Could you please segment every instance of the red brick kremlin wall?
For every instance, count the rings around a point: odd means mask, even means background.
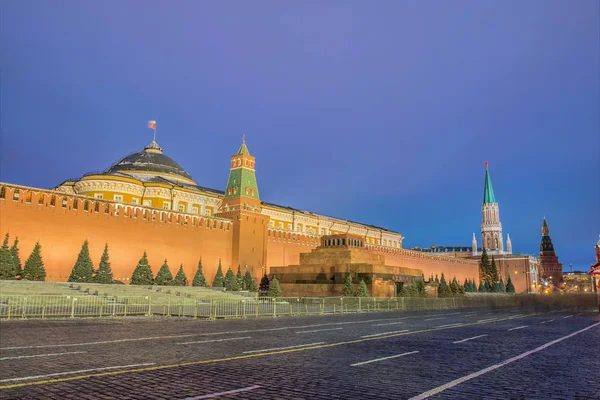
[[[199,257],[202,258],[205,276],[210,283],[214,277],[220,258],[225,273],[228,267],[237,268],[232,263],[233,226],[230,220],[189,215],[139,206],[117,204],[113,202],[37,189],[2,184],[4,198],[0,198],[0,236],[9,233],[12,241],[18,235],[21,259],[24,264],[36,241],[40,241],[48,280],[66,282],[85,238],[89,241],[91,257],[96,268],[106,242],[108,246],[114,278],[127,283],[137,263],[145,250],[155,275],[166,257],[174,275],[182,262],[189,281],[194,277]],[[478,280],[478,263],[401,249],[394,249],[377,246],[367,246],[370,250],[386,255],[386,265],[421,269],[426,277],[444,272],[448,280],[455,276],[461,283],[467,278]],[[320,238],[311,235],[268,229],[266,244],[267,267],[299,264],[299,253],[307,253],[320,245]],[[253,266],[252,270],[254,277],[260,277],[258,266]],[[19,189],[18,197],[15,201],[14,189]],[[87,200],[88,210],[83,209]],[[77,199],[77,210],[73,206]],[[256,249],[257,257],[261,250]]]
[[[65,195],[50,191],[0,185],[4,198],[0,198],[0,233],[3,239],[6,233],[10,233],[10,245],[18,235],[21,260],[23,265],[38,239],[42,247],[42,256],[49,281],[66,281],[77,258],[78,254],[85,239],[89,241],[90,254],[96,269],[106,242],[108,244],[112,271],[115,278],[126,284],[143,253],[147,251],[149,262],[155,275],[166,257],[174,276],[182,262],[187,276],[190,282],[196,272],[198,259],[202,258],[204,274],[211,283],[221,258],[224,274],[231,263],[232,241],[231,221],[214,218],[205,218],[138,206],[126,206],[103,200],[97,200],[81,196]],[[19,189],[18,199],[14,200],[14,188]],[[88,200],[88,211],[84,210],[84,202]],[[77,210],[73,205],[77,199]]]

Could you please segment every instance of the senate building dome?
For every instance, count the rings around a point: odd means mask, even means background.
[[[137,177],[144,181],[153,177],[160,177],[189,184],[196,184],[188,173],[175,161],[169,157],[163,154],[162,150],[154,140],[152,143],[145,147],[142,151],[133,153],[125,157],[110,167],[107,171],[108,174],[118,173],[122,173]]]

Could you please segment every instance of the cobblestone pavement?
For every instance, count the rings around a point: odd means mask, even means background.
[[[0,399],[261,399],[586,399],[600,399],[600,317],[597,313],[545,312],[513,309],[509,310],[454,310],[425,312],[354,314],[272,319],[211,321],[153,318],[101,320],[97,319],[0,321]]]

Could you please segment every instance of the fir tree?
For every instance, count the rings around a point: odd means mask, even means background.
[[[460,286],[457,281],[456,278],[457,277],[454,277],[449,286],[451,296],[452,295],[458,295],[460,291]]]
[[[367,286],[363,279],[361,280],[358,286],[356,297],[370,297],[370,294]]]
[[[485,248],[483,248],[481,259],[479,264],[480,270],[480,275],[483,281],[484,281],[489,279],[490,265],[489,256],[488,258],[487,252]]]
[[[167,259],[165,259],[163,264],[160,268],[154,280],[154,284],[164,286],[168,285],[172,285],[173,281],[173,276],[169,268],[167,261]]]
[[[487,292],[492,292],[493,287],[488,279],[486,279],[484,283],[484,291]]]
[[[469,287],[470,283],[469,281],[466,277],[465,280],[463,284],[464,291],[466,292],[470,292],[470,285]]]
[[[438,287],[438,297],[447,297],[451,295],[451,292],[445,278],[444,273],[442,273],[440,283]]]
[[[435,281],[434,282],[439,285],[440,283],[440,279],[439,281],[438,276],[436,273],[435,277]]]
[[[279,282],[277,278],[273,277],[274,278],[270,281],[269,288],[269,289],[266,296],[276,298],[282,296],[282,294]]]
[[[489,279],[491,284],[495,284],[499,282],[499,276],[494,257],[492,255],[491,266],[490,264],[489,275]]]
[[[258,287],[257,283],[255,279],[251,279],[250,283],[248,287],[248,290],[251,292],[256,292],[258,291]]]
[[[243,276],[241,272],[241,267],[242,266],[238,265],[238,269],[236,275],[236,281],[238,289],[236,290],[244,290],[247,288],[245,288]]]
[[[243,281],[245,290],[251,291],[250,287],[251,289],[253,279],[249,270],[246,270],[245,275],[244,273]]]
[[[231,268],[228,268],[227,272],[226,273],[224,282],[226,290],[229,291],[236,291],[238,290],[237,281],[235,276]]]
[[[506,287],[506,293],[515,293],[515,288],[509,275],[507,280]]]
[[[269,279],[265,273],[260,282],[259,289],[258,288],[260,295],[264,295],[263,296],[267,294],[269,289],[270,283]]]
[[[89,252],[88,240],[85,240],[79,253],[78,257],[70,275],[67,282],[86,282],[88,283],[93,282],[93,278],[94,270],[92,261]]]
[[[221,260],[219,258],[219,263],[217,271],[215,277],[213,281],[212,287],[224,287],[224,276],[222,272]]]
[[[199,287],[205,287],[207,286],[207,282],[205,277],[203,273],[203,269],[201,259],[200,259],[198,263],[198,267],[195,275],[192,282],[192,286]]]
[[[18,245],[19,241],[18,237],[15,237],[14,243],[10,249],[11,257],[12,255],[12,260],[15,271],[15,275],[16,277],[20,277],[22,272],[22,266],[20,258]]]
[[[343,295],[344,297],[348,297],[353,296],[353,295],[355,291],[354,286],[352,282],[352,278],[351,273],[348,273],[345,281],[343,291]]]
[[[501,277],[499,284],[499,292],[504,293],[506,292],[506,290],[505,286],[503,282],[503,280]]]
[[[2,247],[0,249],[0,280],[4,280],[15,279],[17,274],[17,270],[14,262],[12,256],[10,249],[8,245],[9,241],[9,234],[7,233],[4,240]]]
[[[417,284],[413,284],[409,286],[407,290],[410,297],[417,297],[419,294],[418,289],[416,285]]]
[[[41,245],[37,241],[29,257],[26,261],[23,269],[22,278],[33,281],[45,281],[46,273],[41,255]]]
[[[426,296],[426,289],[424,280],[418,280],[416,284],[417,294],[418,296],[422,296],[422,297]]]
[[[173,287],[174,286],[187,286],[188,284],[188,280],[183,269],[183,264],[180,264],[180,267],[175,277],[172,282]]]
[[[108,250],[108,246],[106,243],[99,265],[98,269],[95,274],[94,281],[101,284],[113,284],[113,276],[112,271],[110,265]]]
[[[480,281],[480,283],[479,287],[478,292],[483,293],[487,290],[485,290],[485,285],[483,281]]]
[[[147,255],[145,250],[143,256],[139,261],[133,272],[130,282],[134,285],[152,285],[154,280],[152,271],[147,259]]]

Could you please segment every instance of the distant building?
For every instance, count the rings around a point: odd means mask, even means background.
[[[542,237],[540,247],[539,263],[540,271],[540,275],[553,281],[554,282],[561,282],[563,278],[562,265],[559,261],[555,253],[554,247],[551,241],[549,227],[544,216],[542,227]]]
[[[484,247],[489,256],[494,258],[500,276],[506,284],[509,275],[515,287],[516,292],[538,293],[539,288],[538,275],[538,259],[532,255],[520,254],[513,254],[512,242],[508,233],[504,243],[502,227],[499,215],[499,206],[495,197],[487,162],[486,167],[484,185],[484,195],[481,210],[482,214],[481,233],[481,247],[478,247],[476,236],[473,232],[471,246],[443,246],[439,247],[433,246],[423,249],[415,246],[414,250],[429,253],[442,253],[446,256],[479,261]],[[504,245],[506,242],[506,250]]]
[[[590,267],[590,274],[592,277],[592,289],[596,292],[600,292],[600,237],[595,247],[596,263]]]

